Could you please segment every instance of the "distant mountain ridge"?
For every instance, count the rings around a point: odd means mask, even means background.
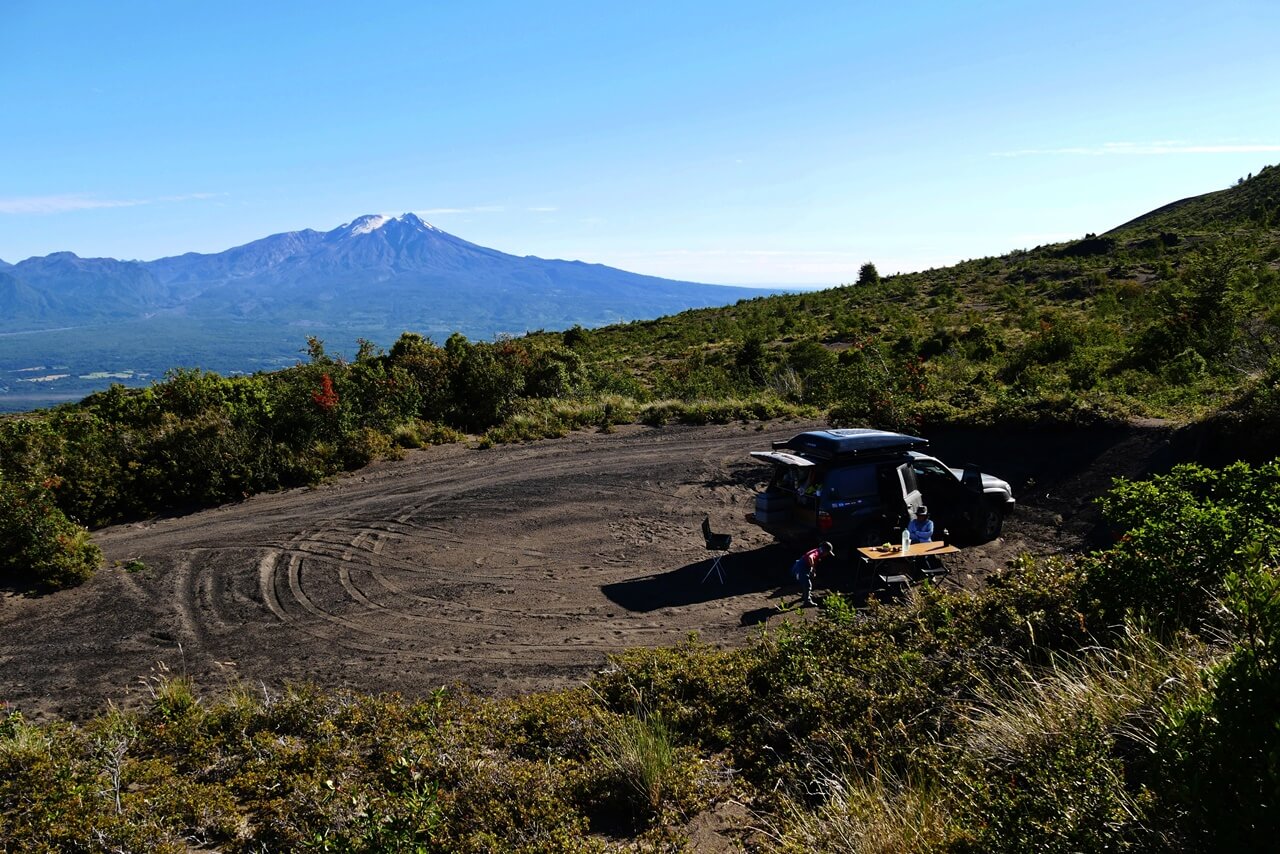
[[[359,338],[386,348],[407,330],[424,334],[441,343],[456,331],[476,341],[542,329],[565,329],[576,324],[591,327],[674,314],[687,309],[725,305],[769,291],[681,282],[632,273],[596,264],[516,256],[462,240],[409,213],[399,216],[365,215],[325,232],[310,229],[276,234],[214,254],[189,253],[150,261],[85,258],[64,251],[0,266],[0,412],[77,399],[114,381],[140,386],[176,367],[196,367],[227,373],[270,370],[294,363],[306,349],[310,335],[324,340],[333,354],[354,354]]]
[[[310,229],[276,234],[215,254],[189,253],[146,262],[81,257],[63,251],[0,267],[0,332],[19,332],[72,325],[87,325],[168,314],[208,320],[245,320],[338,327],[352,323],[403,328],[442,327],[492,333],[581,324],[595,325],[667,314],[691,308],[725,304],[761,293],[750,289],[673,281],[580,262],[515,256],[468,242],[407,213],[400,216],[364,215],[325,233]]]

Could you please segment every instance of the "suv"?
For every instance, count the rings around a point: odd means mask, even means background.
[[[751,456],[776,466],[767,489],[756,496],[756,511],[751,521],[781,540],[811,543],[816,539],[838,540],[847,545],[870,545],[893,540],[895,528],[901,529],[921,504],[927,504],[938,531],[945,527],[985,543],[999,535],[1007,509],[1014,503],[1009,483],[971,467],[951,468],[924,452],[929,442],[922,438],[872,429],[838,429],[806,432],[782,442],[773,442],[773,450],[752,452]]]

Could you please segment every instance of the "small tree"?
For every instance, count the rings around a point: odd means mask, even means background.
[[[758,385],[764,382],[766,367],[766,351],[763,337],[757,332],[752,332],[747,334],[734,358],[734,367],[741,378],[751,385]]]
[[[873,263],[869,261],[860,266],[858,278],[856,282],[857,286],[865,286],[876,285],[881,281],[877,269]]]

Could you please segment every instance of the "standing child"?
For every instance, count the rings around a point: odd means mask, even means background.
[[[813,606],[815,603],[812,597],[813,585],[817,564],[828,557],[834,557],[834,551],[830,542],[823,542],[818,547],[807,552],[795,561],[792,567],[793,578],[804,585],[804,595],[801,605],[806,606]]]

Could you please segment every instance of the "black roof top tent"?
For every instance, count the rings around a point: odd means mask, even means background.
[[[851,428],[814,431],[802,433],[788,440],[772,443],[774,450],[789,450],[813,459],[828,460],[839,458],[861,458],[886,455],[914,450],[925,450],[928,446],[928,440],[904,434],[865,428]]]

